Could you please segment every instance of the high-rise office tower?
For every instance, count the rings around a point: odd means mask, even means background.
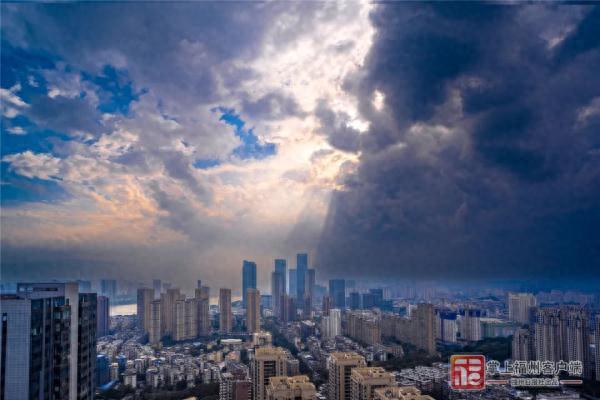
[[[307,292],[309,296],[313,299],[315,298],[316,275],[316,270],[313,268],[308,270],[307,281]]]
[[[117,284],[116,280],[112,279],[102,279],[100,283],[101,283],[101,290],[102,294],[112,299],[116,298],[117,290]]]
[[[360,298],[361,298],[360,304],[360,308],[365,309],[371,309],[375,307],[375,298],[373,294],[369,292],[370,293],[365,293],[361,294]]]
[[[109,334],[110,320],[110,301],[108,297],[99,295],[101,296],[97,296],[97,337],[101,337],[105,336]]]
[[[283,281],[283,292],[287,294],[287,261],[284,259],[275,259],[274,263],[274,267],[275,267],[274,271],[281,274]]]
[[[356,292],[350,292],[349,295],[349,308],[352,310],[357,310],[361,308],[361,298],[360,293]]]
[[[266,389],[266,394],[267,400],[316,400],[316,389],[314,384],[310,382],[308,376],[302,375],[287,377],[282,376],[272,377]]]
[[[417,305],[413,315],[411,315],[411,319],[414,319],[413,330],[417,330],[413,334],[415,341],[415,345],[419,348],[423,349],[430,354],[435,354],[436,352],[434,329],[435,325],[434,318],[434,309],[432,304],[421,303]]]
[[[110,381],[110,362],[108,357],[103,354],[99,354],[96,358],[96,384],[98,387],[104,385]]]
[[[273,302],[273,314],[276,316],[280,316],[281,312],[281,300],[282,296],[285,292],[284,285],[284,279],[280,272],[274,271],[271,275],[271,291]]]
[[[395,378],[393,374],[380,367],[358,367],[351,370],[351,400],[373,400],[375,389],[395,385]]]
[[[96,350],[97,336],[96,332],[97,324],[97,293],[79,293],[78,331],[77,372],[77,399],[93,399],[95,394],[96,362],[97,355]]]
[[[96,354],[96,329],[97,323],[96,316],[97,308],[96,293],[90,293],[82,294],[78,293],[78,284],[74,282],[70,283],[18,283],[17,288],[17,295],[25,297],[32,300],[60,296],[64,296],[66,304],[70,305],[69,332],[62,331],[57,335],[64,336],[69,346],[69,367],[69,387],[68,391],[69,399],[91,399],[94,394],[95,366]],[[37,366],[30,366],[37,369]],[[36,336],[36,340],[41,339]]]
[[[17,400],[46,399],[68,400],[70,385],[70,359],[69,355],[71,322],[70,315],[71,305],[67,303],[64,292],[62,293],[50,293],[32,298],[26,293],[15,295],[0,295],[1,328],[0,333],[0,376],[0,398]]]
[[[289,287],[288,294],[291,298],[296,298],[297,294],[297,270],[295,269],[290,269],[288,270],[288,274],[289,280],[288,278],[289,283]]]
[[[269,383],[269,378],[277,376],[287,376],[287,364],[286,362],[290,355],[286,350],[280,347],[265,347],[256,349],[254,357],[251,362],[251,374],[253,385],[253,400],[266,400],[266,388]]]
[[[322,312],[323,316],[325,316],[329,315],[329,312],[332,307],[331,300],[331,296],[327,295],[322,297]]]
[[[160,279],[154,279],[153,282],[153,286],[155,297],[154,299],[160,299],[160,297],[162,290],[162,283]]]
[[[209,310],[210,288],[206,286],[202,286],[201,288],[195,290],[195,297],[198,301],[198,315],[197,320],[198,326],[197,330],[199,336],[208,336],[210,333],[211,324]]]
[[[281,314],[280,318],[283,323],[294,321],[297,319],[297,313],[296,302],[292,297],[287,295],[283,295],[281,302]]]
[[[308,319],[312,318],[312,300],[310,296],[306,295],[304,298],[304,301],[302,305],[302,318],[304,319]]]
[[[351,372],[353,368],[362,367],[366,366],[365,358],[357,353],[351,352],[334,352],[330,354],[328,361],[329,378],[328,383],[328,400],[351,400]]]
[[[233,318],[231,304],[231,289],[225,288],[221,288],[219,292],[219,299],[220,325],[219,329],[222,334],[227,334],[231,332],[232,328],[232,320]]]
[[[296,299],[302,304],[304,298],[306,294],[306,288],[308,269],[308,255],[305,253],[298,253],[297,256],[297,261],[296,272],[297,276],[296,281],[296,289],[297,287],[296,295]]]
[[[312,315],[312,307],[314,303],[315,296],[316,274],[315,269],[308,269],[306,276],[305,289],[305,296],[303,313],[305,318],[310,318]]]
[[[165,293],[163,293],[161,297],[162,301],[162,305],[161,310],[162,314],[161,318],[162,328],[163,335],[171,336],[173,335],[174,319],[174,310],[175,302],[182,297],[179,288],[168,288]]]
[[[339,308],[343,310],[346,306],[345,301],[345,281],[342,279],[333,279],[329,281],[329,295],[332,300],[332,307]]]
[[[373,305],[376,307],[381,307],[381,306],[383,302],[383,289],[379,288],[374,288],[376,289],[369,289],[369,293],[372,297]]]
[[[536,306],[536,299],[534,295],[530,293],[508,293],[508,303],[509,319],[513,321],[518,322],[522,324],[528,324],[530,321],[531,313],[531,309]]]
[[[257,270],[256,263],[251,261],[244,260],[242,268],[242,303],[245,308],[246,302],[246,295],[247,289],[256,289],[257,285]]]
[[[203,288],[202,287],[202,282],[201,280],[197,280],[197,284],[196,288],[199,289]]]
[[[162,337],[161,330],[162,326],[161,322],[162,310],[162,304],[161,300],[153,300],[150,305],[150,315],[149,336],[149,340],[150,344],[155,345],[159,343]]]
[[[247,289],[246,298],[247,299],[246,306],[246,325],[248,333],[254,333],[260,331],[260,301],[261,299],[259,290],[249,288],[251,289]]]
[[[150,305],[154,298],[154,290],[149,288],[139,288],[137,291],[137,309],[138,327],[148,334],[149,330],[151,318],[151,314]]]

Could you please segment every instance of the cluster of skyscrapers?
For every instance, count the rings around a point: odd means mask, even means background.
[[[212,323],[209,311],[210,304],[210,289],[199,281],[193,298],[186,298],[179,288],[169,288],[163,292],[160,280],[153,280],[153,288],[139,288],[137,295],[137,311],[139,327],[147,333],[151,344],[158,344],[165,336],[175,341],[187,340],[209,335],[212,330]],[[315,295],[315,270],[308,268],[308,257],[306,253],[297,254],[297,268],[289,270],[289,281],[295,284],[288,286],[287,262],[283,259],[275,259],[275,270],[272,274],[272,304],[275,315],[285,320],[296,320],[298,306],[305,316],[310,318]],[[243,260],[242,265],[242,304],[245,311],[245,324],[247,333],[254,333],[260,330],[261,295],[257,287],[257,267],[255,261]],[[218,333],[229,334],[233,329],[232,295],[231,288],[220,288],[218,297],[219,313]]]
[[[305,319],[311,317],[315,299],[316,272],[314,268],[308,268],[308,255],[305,253],[299,253],[296,258],[296,268],[287,271],[287,261],[284,259],[276,259],[273,271],[271,277],[271,284],[274,314],[284,321],[296,320],[297,309],[302,310],[302,315]]]

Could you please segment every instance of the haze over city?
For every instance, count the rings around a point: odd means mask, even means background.
[[[82,4],[2,4],[2,280],[119,278],[133,281],[155,276],[192,289],[197,275],[217,288],[238,279],[241,259],[257,261],[259,287],[268,288],[273,257],[292,258],[298,251],[307,251],[320,279],[344,277],[376,279],[505,281],[542,280],[581,281],[593,286],[600,275],[600,74],[600,9],[595,5],[380,4],[324,2],[222,3],[108,3]]]

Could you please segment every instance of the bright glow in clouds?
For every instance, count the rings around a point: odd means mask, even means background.
[[[112,272],[131,279],[163,278],[183,286],[200,277],[215,287],[222,284],[235,288],[230,276],[237,277],[243,257],[259,262],[261,284],[266,286],[273,257],[284,256],[291,260],[296,251],[314,251],[325,218],[331,191],[339,186],[338,174],[354,165],[358,155],[333,149],[319,130],[320,123],[313,113],[319,101],[325,101],[330,109],[350,115],[352,127],[363,132],[369,126],[358,117],[357,101],[342,89],[343,81],[362,66],[374,34],[367,15],[371,5],[351,3],[317,3],[308,28],[291,7],[289,13],[282,13],[266,32],[253,59],[229,59],[227,67],[247,69],[246,77],[234,85],[227,85],[225,73],[215,66],[218,85],[210,101],[189,101],[188,93],[166,90],[169,75],[161,76],[155,85],[146,74],[136,72],[141,68],[117,50],[105,49],[97,54],[109,55],[130,69],[133,84],[143,86],[138,98],[131,102],[128,116],[111,111],[98,114],[93,127],[66,125],[62,129],[75,139],[56,143],[53,154],[28,150],[2,156],[10,172],[19,176],[52,183],[67,193],[56,200],[16,203],[2,210],[2,241],[12,249],[44,247],[66,257],[63,269],[57,267],[55,272],[72,276],[73,269],[97,279]],[[62,66],[46,74],[46,102],[77,102],[97,108],[115,96],[97,81],[84,80],[75,69]],[[233,109],[262,143],[275,143],[276,154],[263,158],[240,159],[232,153],[242,143],[232,127],[220,119],[219,106]],[[208,46],[200,37],[183,39],[172,63],[193,71],[212,62]],[[31,107],[19,96],[21,88],[2,89],[3,114],[10,119]],[[217,160],[210,168],[193,168],[196,160]],[[29,75],[23,82],[37,89],[39,79]],[[43,126],[43,119],[32,113],[29,119]],[[9,131],[20,135],[27,133],[18,125]],[[101,270],[91,271],[89,266],[103,266]],[[11,273],[21,268],[18,260]]]
[[[377,90],[376,90],[373,95],[372,103],[376,110],[381,111],[384,105],[385,99],[385,97],[383,93]]]

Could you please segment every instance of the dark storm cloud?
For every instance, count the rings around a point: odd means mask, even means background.
[[[294,98],[290,97],[278,92],[271,92],[255,100],[245,99],[242,102],[242,106],[244,113],[248,114],[251,118],[267,120],[279,119],[287,117],[298,116],[303,116],[305,114],[297,103]]]
[[[360,135],[358,131],[349,126],[350,116],[342,112],[336,112],[330,109],[324,100],[321,100],[318,104],[315,111],[315,115],[318,119],[320,123],[320,131],[327,134],[329,142],[332,146],[341,150],[354,152],[358,150],[359,148]]]
[[[359,98],[361,113],[372,125],[359,141],[360,161],[356,172],[345,176],[345,190],[334,193],[318,252],[317,263],[332,276],[380,274],[431,279],[469,276],[488,279],[568,275],[578,278],[600,277],[600,138],[599,124],[600,68],[600,12],[598,7],[562,5],[492,5],[472,3],[379,4],[371,16],[377,32],[363,71],[345,84]],[[386,96],[383,110],[377,110],[371,101],[376,90]],[[331,129],[330,141],[335,147],[338,133]]]

